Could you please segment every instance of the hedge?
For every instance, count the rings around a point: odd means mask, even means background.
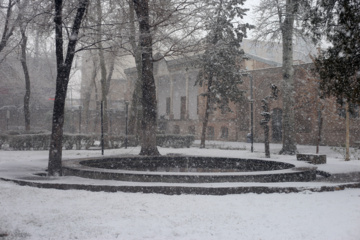
[[[193,135],[185,135],[167,134],[163,134],[161,135],[157,135],[157,145],[163,147],[183,148],[185,147],[189,148],[191,146],[195,139],[195,136]]]
[[[51,133],[40,133],[38,134],[30,134],[8,135],[0,135],[0,146],[8,142],[10,148],[14,150],[48,150],[50,145],[50,139]],[[78,150],[82,148],[88,149],[94,142],[96,138],[92,135],[78,134],[63,134],[63,147],[66,149],[73,149],[74,144]]]
[[[6,134],[0,135],[0,148],[6,143],[14,150],[48,150],[50,145],[50,133],[39,133],[37,134],[11,134],[13,135]],[[101,137],[98,135],[76,134],[69,134],[65,133],[63,136],[63,147],[68,150],[74,148],[74,145],[78,151],[83,148],[88,149],[94,145],[95,141],[100,141]],[[194,135],[173,135],[157,134],[157,145],[161,147],[165,147],[182,148],[191,146],[195,139]],[[108,136],[108,148],[120,148],[125,146],[125,136]],[[139,139],[133,135],[129,135],[127,138],[127,146],[139,146]]]

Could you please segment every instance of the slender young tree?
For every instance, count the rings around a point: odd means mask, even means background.
[[[160,155],[159,150],[158,152],[156,141],[157,119],[157,108],[156,93],[155,82],[153,73],[152,44],[152,35],[150,31],[149,6],[149,0],[133,0],[136,14],[139,21],[140,43],[141,49],[142,71],[141,75],[142,83],[142,105],[143,109],[142,120],[142,138],[140,155]]]
[[[28,41],[24,27],[21,27],[20,30],[22,38],[21,43],[21,59],[20,59],[24,74],[25,81],[25,85],[24,106],[24,111],[25,127],[25,131],[30,131],[30,101],[31,91],[30,80],[30,76],[27,63],[27,55],[26,51],[27,45],[27,41]]]
[[[211,111],[216,105],[223,109],[229,110],[228,105],[230,101],[237,102],[241,100],[242,92],[237,86],[242,83],[242,74],[240,71],[240,61],[242,60],[244,53],[240,48],[240,44],[246,35],[246,29],[251,26],[247,24],[242,24],[234,25],[235,18],[242,18],[245,14],[246,10],[242,9],[243,1],[234,1],[222,0],[213,2],[215,7],[211,17],[208,22],[209,32],[206,38],[206,50],[201,59],[201,70],[197,80],[197,84],[206,86],[206,91],[203,95],[205,98],[205,111],[203,120],[200,149],[205,147],[206,131]]]
[[[64,59],[64,55],[63,16],[63,0],[54,0],[55,6],[55,15],[54,19],[55,25],[55,37],[56,53],[57,67],[56,88],[53,113],[52,122],[52,129],[49,154],[48,171],[49,176],[62,176],[62,146],[63,132],[64,118],[65,102],[70,73],[72,64],[76,51],[76,46],[79,36],[79,30],[89,2],[89,0],[78,0],[76,14],[75,14],[68,41],[66,54]]]
[[[30,116],[31,115],[30,110],[31,84],[30,75],[27,60],[27,50],[28,42],[27,29],[30,22],[34,15],[38,14],[38,11],[33,11],[27,16],[25,9],[28,9],[29,1],[24,1],[21,5],[19,0],[18,2],[19,6],[19,12],[18,16],[21,39],[20,45],[21,53],[20,60],[24,75],[25,85],[25,91],[23,103],[24,114],[25,130],[27,132],[29,132],[31,127]]]
[[[131,47],[132,52],[135,59],[136,68],[137,72],[137,80],[136,80],[132,97],[129,121],[129,131],[130,135],[136,135],[141,136],[141,131],[139,131],[140,127],[140,123],[142,116],[142,109],[141,105],[142,93],[142,85],[141,74],[142,70],[141,51],[139,44],[136,38],[137,34],[135,23],[135,18],[134,1],[128,1],[129,9],[129,40]]]
[[[275,41],[282,41],[282,60],[283,64],[282,68],[283,82],[281,89],[283,94],[283,145],[280,153],[293,155],[297,152],[295,127],[294,104],[294,80],[293,57],[293,37],[303,37],[301,29],[296,27],[295,26],[296,21],[300,21],[303,17],[302,14],[303,10],[309,8],[309,1],[291,0],[261,0],[259,5],[254,10],[259,14],[256,25],[256,40]]]
[[[3,26],[1,38],[0,43],[0,52],[2,52],[7,45],[11,36],[13,35],[14,31],[17,26],[19,21],[20,15],[15,12],[18,11],[18,6],[20,5],[20,1],[16,0],[8,0],[4,7],[0,6],[5,9],[6,13],[5,12],[4,26]]]

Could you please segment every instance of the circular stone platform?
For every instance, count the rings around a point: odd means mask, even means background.
[[[97,159],[77,159],[64,161],[63,166],[63,172],[65,176],[75,176],[94,179],[140,182],[192,183],[210,183],[233,182],[259,182],[263,183],[274,182],[304,182],[316,180],[316,167],[297,167],[293,164],[275,161],[255,159],[226,158],[212,157],[178,156],[160,156],[152,157],[132,156],[130,157],[112,157]]]
[[[149,171],[155,169],[141,169],[141,171],[118,169],[111,167],[112,159],[126,159],[143,164],[144,158],[132,155],[122,155],[102,158],[63,160],[64,173],[74,173],[70,175],[57,177],[49,177],[45,171],[46,165],[35,167],[30,163],[19,166],[8,165],[0,170],[0,180],[13,182],[20,185],[42,188],[66,190],[84,190],[97,192],[101,191],[107,192],[155,193],[172,195],[177,194],[218,195],[253,193],[292,193],[307,191],[318,192],[342,190],[348,188],[360,188],[360,172],[356,175],[340,174],[334,174],[327,178],[323,177],[318,178],[314,181],[305,181],[305,179],[314,178],[316,167],[306,163],[295,161],[279,162],[275,160],[270,161],[257,159],[240,159],[244,162],[249,164],[241,165],[236,159],[222,158],[207,158],[216,163],[228,161],[228,165],[221,164],[223,171],[214,173],[217,167],[210,168],[199,165],[196,166],[196,173],[193,168],[189,168],[187,172],[173,172],[181,170],[168,168],[163,169],[159,172]],[[267,170],[259,168],[253,168],[251,173],[247,168],[256,165],[259,161],[264,162],[268,166]],[[106,165],[110,164],[110,169],[93,167],[107,158]],[[158,177],[162,180],[184,180],[188,182],[151,182]],[[121,179],[133,177],[139,181],[111,180],[110,176],[115,176]],[[213,181],[206,182],[203,177],[204,182],[191,182],[201,175]],[[299,176],[304,181],[298,182],[293,178],[294,174]],[[265,182],[268,178],[282,180],[279,182]],[[183,156],[188,159],[192,158],[193,162],[201,161],[197,158]],[[223,166],[230,166],[234,163],[239,168],[227,168]],[[245,177],[253,182],[243,182]],[[123,168],[120,162],[117,168]],[[213,182],[220,179],[225,182]],[[287,178],[290,182],[282,182]],[[147,163],[154,163],[153,159]],[[257,182],[256,178],[264,182]],[[83,165],[85,161],[89,166]]]

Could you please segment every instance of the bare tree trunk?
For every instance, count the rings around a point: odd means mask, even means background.
[[[261,125],[263,126],[264,130],[264,139],[265,153],[265,157],[270,158],[270,153],[269,134],[269,128],[268,124],[270,121],[271,116],[270,113],[270,103],[271,97],[269,96],[262,99],[262,104],[263,112],[260,114],[264,116],[264,119],[261,120]]]
[[[13,8],[17,2],[18,1],[13,0],[9,0],[7,3],[7,7],[4,7],[7,9],[6,13],[5,22],[1,39],[0,44],[0,53],[6,46],[8,41],[13,34],[16,24],[16,23],[19,19],[20,15],[20,13],[14,23],[10,26],[11,24],[10,23],[12,19],[13,9]]]
[[[156,91],[155,82],[153,74],[152,44],[152,36],[150,31],[150,27],[149,10],[148,0],[133,0],[136,14],[139,21],[140,41],[141,50],[142,54],[142,73],[141,77],[142,81],[142,104],[143,108],[142,125],[142,132],[143,130],[142,138],[140,155],[160,155],[159,150],[158,152],[156,141],[157,119],[157,110]]]
[[[292,155],[296,154],[297,150],[296,143],[295,127],[294,104],[294,80],[293,57],[293,35],[295,7],[295,0],[286,0],[286,16],[282,26],[283,46],[283,112],[283,145],[280,154],[287,154]]]
[[[55,24],[55,35],[57,68],[56,87],[54,106],[52,122],[52,130],[50,144],[48,168],[48,176],[62,176],[62,146],[63,132],[64,118],[65,102],[71,67],[74,57],[78,34],[85,11],[88,5],[88,0],[79,0],[79,4],[73,24],[71,32],[72,39],[69,39],[65,60],[64,58],[62,26],[63,22],[62,17],[63,0],[54,0],[55,4],[55,16],[54,20]]]
[[[95,110],[96,114],[94,122],[93,131],[94,132],[96,132],[99,120],[99,116],[102,114],[100,114],[100,110],[101,102],[100,103],[99,99],[98,89],[96,83],[96,79],[94,79],[94,83],[95,97],[95,105],[96,103]]]
[[[318,105],[318,134],[316,150],[316,154],[319,154],[319,148],[321,141],[321,136],[323,123],[322,112],[321,100],[319,100]]]
[[[129,10],[130,32],[130,41],[133,53],[135,58],[135,62],[137,71],[137,78],[133,92],[130,112],[129,117],[129,135],[136,135],[141,135],[139,130],[141,129],[140,122],[142,115],[141,105],[142,97],[142,86],[141,73],[142,69],[141,52],[140,46],[136,45],[136,32],[135,28],[134,3],[133,1],[129,1]]]
[[[30,131],[30,97],[31,93],[30,78],[28,69],[27,64],[26,52],[27,42],[27,37],[25,33],[25,30],[21,27],[20,29],[22,37],[21,48],[21,62],[24,74],[25,81],[25,85],[24,106],[24,111],[25,127],[25,131],[28,132]]]
[[[96,87],[96,83],[97,67],[96,60],[94,59],[92,59],[93,64],[92,68],[92,72],[90,80],[90,84],[87,87],[86,91],[84,95],[84,104],[82,113],[83,115],[82,119],[85,119],[85,125],[86,133],[90,132],[89,131],[89,127],[90,109],[90,105],[91,95],[94,87],[95,89]],[[97,89],[95,93],[96,95],[97,93]],[[97,97],[95,100],[97,101]]]
[[[264,128],[264,135],[265,139],[264,137],[265,143],[265,156],[266,158],[270,158],[270,152],[269,137],[269,127],[267,124],[263,126]]]
[[[106,95],[108,96],[110,92],[111,80],[113,75],[115,64],[116,54],[115,50],[112,54],[109,62],[110,62],[107,75],[106,80]]]
[[[103,123],[104,141],[106,148],[108,145],[108,113],[107,90],[107,73],[104,54],[103,46],[101,41],[102,29],[102,15],[101,0],[97,0],[97,14],[98,20],[97,18],[98,24],[97,22],[98,40],[98,46],[100,67],[101,77],[101,93],[103,105]]]
[[[209,117],[211,104],[211,90],[213,78],[212,74],[210,74],[207,89],[206,102],[205,111],[202,128],[201,140],[200,144],[200,148],[205,148],[206,133],[208,124]]]
[[[349,150],[350,140],[350,116],[349,103],[350,102],[346,101],[346,140],[345,149],[346,147],[345,161],[350,161],[350,154]]]
[[[210,71],[208,74],[207,91],[206,102],[205,113],[203,123],[202,132],[201,137],[200,148],[205,148],[206,133],[210,111],[211,103],[211,95],[211,91],[213,80],[213,72]],[[220,14],[222,7],[223,1],[221,0],[219,4],[216,23],[217,21],[217,27],[215,31],[214,37],[211,42],[213,47],[217,44],[218,40],[218,35],[221,30],[219,29],[220,23],[219,25],[220,18]]]

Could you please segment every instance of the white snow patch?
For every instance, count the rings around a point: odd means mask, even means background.
[[[165,239],[267,239],[290,239],[336,240],[340,239],[357,240],[360,235],[360,189],[349,189],[341,191],[316,193],[308,191],[285,194],[247,194],[220,196],[181,195],[170,196],[158,194],[89,192],[87,191],[42,189],[21,186],[0,180],[0,234],[8,234],[9,239],[125,239]],[[6,174],[5,170],[19,172],[47,167],[48,151],[0,151],[0,175]],[[236,143],[210,142],[213,146],[220,145],[224,147],[247,150],[191,149],[170,149],[160,148],[161,154],[176,153],[194,155],[258,158],[265,157],[263,144],[254,143],[255,153],[250,153],[250,143]],[[322,170],[334,173],[360,171],[360,161],[345,162],[338,158],[338,153],[334,152],[328,147],[320,147],[320,154],[326,154],[328,163],[323,165],[316,165]],[[70,150],[63,152],[63,159],[101,156],[101,151]],[[272,158],[284,161],[296,161],[295,156],[274,155],[282,145],[271,144]],[[130,148],[126,149],[105,150],[105,155],[128,154],[139,154],[139,148]],[[315,146],[297,146],[300,152],[315,152]],[[275,186],[287,183],[272,183]],[[70,177],[82,181],[93,181]],[[307,183],[314,186],[319,183]],[[257,183],[247,183],[252,186]],[[65,182],[70,179],[63,178]]]

